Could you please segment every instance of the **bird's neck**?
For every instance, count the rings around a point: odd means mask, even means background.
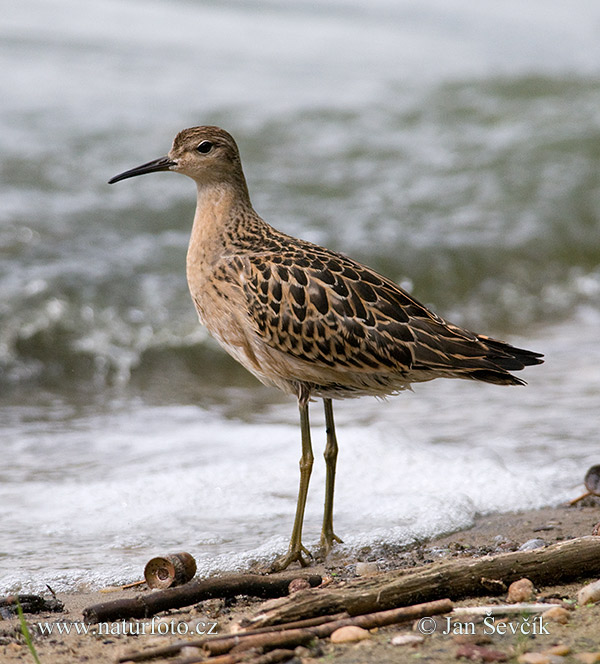
[[[192,272],[208,270],[221,258],[235,249],[234,244],[243,232],[243,227],[247,224],[248,219],[256,216],[251,204],[245,183],[234,183],[202,184],[197,186],[197,204],[187,257],[188,279]]]

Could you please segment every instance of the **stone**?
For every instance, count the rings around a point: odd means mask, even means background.
[[[571,648],[565,644],[558,644],[544,651],[547,654],[557,656],[566,656],[571,652]]]
[[[179,654],[184,658],[196,658],[200,660],[204,655],[205,658],[206,654],[201,648],[192,646],[186,646],[181,649]]]
[[[481,646],[473,644],[463,644],[458,647],[455,657],[458,659],[463,658],[474,661],[483,662],[503,662],[509,659],[508,655],[502,651],[494,650]]]
[[[553,656],[545,653],[529,652],[530,653],[525,653],[519,656],[517,660],[519,664],[552,664]]]
[[[533,550],[547,546],[547,542],[540,538],[535,538],[527,541],[518,548],[518,551],[528,551]]]
[[[424,637],[419,635],[413,634],[398,634],[391,639],[390,644],[396,646],[405,646],[403,645],[414,646],[418,645],[424,642]]]
[[[377,562],[357,562],[356,565],[356,574],[361,577],[372,576],[379,572],[379,568]]]
[[[600,580],[594,582],[587,585],[580,589],[577,595],[578,603],[581,607],[589,603],[595,603],[600,601]]]
[[[529,602],[535,598],[535,592],[533,583],[528,578],[522,578],[510,584],[508,589],[507,602],[514,603]]]
[[[558,606],[554,606],[546,611],[541,615],[542,620],[548,620],[562,624],[568,624],[570,617],[569,611],[562,607]]]
[[[291,595],[302,590],[310,589],[310,584],[308,580],[304,578],[294,578],[290,583],[288,587],[288,591],[290,595]]]
[[[369,632],[361,627],[349,625],[349,626],[340,627],[331,634],[330,639],[332,643],[342,643],[362,641],[370,638]]]
[[[600,660],[600,652],[581,652],[573,656],[579,661],[583,662],[583,664],[597,664]]]

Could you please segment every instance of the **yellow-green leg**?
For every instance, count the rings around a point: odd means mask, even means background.
[[[333,506],[336,464],[338,452],[338,446],[335,431],[335,426],[334,422],[332,400],[327,398],[323,398],[324,403],[326,430],[327,440],[324,455],[326,466],[326,486],[324,515],[320,543],[322,555],[326,556],[332,548],[334,541],[341,543],[342,541],[333,531]]]
[[[273,563],[272,570],[277,571],[283,570],[293,562],[298,561],[303,567],[309,563],[302,555],[312,556],[302,544],[301,539],[304,515],[309,482],[313,464],[313,456],[310,433],[308,405],[308,395],[302,394],[299,398],[299,403],[302,445],[302,454],[300,462],[300,482],[295,519],[291,539],[287,553],[279,558]]]

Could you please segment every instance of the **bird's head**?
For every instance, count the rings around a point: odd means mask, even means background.
[[[175,138],[171,149],[167,155],[146,163],[117,175],[109,180],[110,184],[132,177],[149,173],[164,171],[172,171],[184,174],[193,179],[201,186],[229,182],[243,181],[243,177],[238,148],[232,136],[221,128],[213,126],[200,126],[182,130]]]

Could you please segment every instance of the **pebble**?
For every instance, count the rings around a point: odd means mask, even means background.
[[[404,645],[415,646],[423,642],[424,642],[424,637],[419,635],[409,634],[398,634],[391,639],[390,644],[396,646],[400,646]]]
[[[600,580],[598,580],[585,586],[578,592],[577,596],[579,605],[583,606],[589,603],[595,603],[600,601]]]
[[[462,644],[457,650],[455,656],[458,659],[464,658],[469,660],[483,662],[503,662],[509,659],[508,655],[502,651],[494,650],[481,646],[473,644]]]
[[[542,613],[541,618],[562,624],[568,624],[570,616],[569,611],[562,607],[558,606],[554,606]]]
[[[579,660],[585,664],[597,664],[600,660],[600,652],[582,652],[574,655],[575,659]]]
[[[542,539],[538,538],[534,538],[527,541],[521,545],[518,549],[518,551],[528,551],[544,547],[548,544]]]
[[[291,581],[288,587],[288,593],[291,595],[302,590],[310,589],[310,584],[308,580],[304,578],[296,578]]]
[[[517,660],[519,664],[549,664],[550,660],[550,656],[540,653],[530,652],[528,653],[524,653],[519,656]]]
[[[507,602],[512,603],[517,603],[532,601],[535,597],[534,585],[528,578],[522,578],[510,584],[508,589]]]
[[[519,656],[517,660],[519,664],[554,664],[563,661],[562,657],[553,656],[547,653],[529,652],[530,653],[525,653]]]
[[[180,649],[180,655],[184,658],[195,658],[200,659],[206,656],[206,652],[201,649],[202,648],[190,646],[186,646]]]
[[[349,626],[340,627],[331,634],[330,639],[332,643],[341,643],[361,641],[370,638],[369,632],[361,627],[349,625]]]
[[[365,577],[374,575],[379,572],[379,568],[377,562],[357,562],[356,565],[356,574],[361,577]]]
[[[565,644],[558,644],[543,652],[547,653],[546,654],[558,656],[566,656],[571,652],[571,648]]]

